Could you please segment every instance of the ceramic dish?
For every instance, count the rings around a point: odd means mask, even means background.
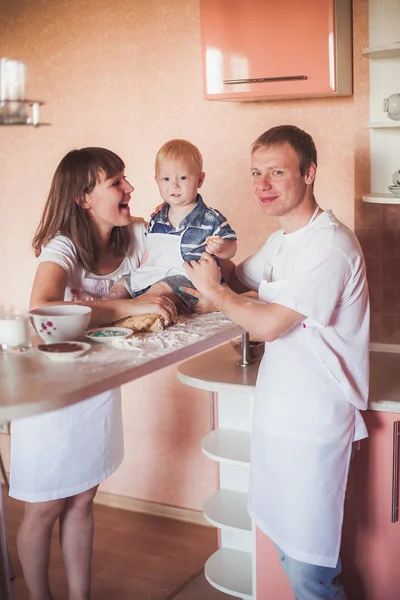
[[[106,326],[102,327],[91,329],[86,332],[86,338],[93,342],[107,344],[111,344],[117,340],[121,340],[131,335],[132,335],[132,330],[127,328],[121,327]]]
[[[400,196],[400,186],[388,186],[389,191],[393,194],[397,196]]]
[[[82,338],[89,324],[92,311],[90,307],[79,305],[66,304],[62,305],[47,305],[35,309],[29,312],[31,322],[35,330],[44,343],[50,343],[78,340]]]
[[[47,344],[40,344],[37,349],[41,355],[45,356],[54,361],[62,361],[75,359],[87,352],[91,347],[89,343],[77,341],[71,341],[67,342],[59,342]]]

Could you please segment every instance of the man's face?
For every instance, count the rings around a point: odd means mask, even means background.
[[[300,175],[299,158],[288,142],[280,145],[261,148],[254,153],[251,158],[251,170],[253,191],[264,213],[269,216],[284,217],[294,214],[304,207],[311,205],[313,199],[312,186],[315,176],[316,166],[312,164],[304,175]]]

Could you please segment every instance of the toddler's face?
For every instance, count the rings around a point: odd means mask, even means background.
[[[155,177],[162,199],[172,206],[187,206],[195,202],[197,195],[197,190],[201,187],[204,180],[205,174],[197,171],[195,167],[183,159],[177,160],[163,160],[159,165]]]

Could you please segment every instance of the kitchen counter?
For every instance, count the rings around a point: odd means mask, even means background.
[[[240,357],[231,344],[225,344],[189,361],[185,362],[179,366],[178,377],[182,382],[190,386],[214,392],[243,392],[247,389],[254,389],[259,365],[259,361],[255,361],[247,367],[240,367],[238,363]],[[400,353],[398,348],[385,345],[373,344],[371,348],[370,361],[370,387],[369,410],[400,413]]]
[[[372,350],[370,356],[370,383],[369,406],[370,410],[398,413],[400,413],[400,354],[396,351],[391,351],[387,352],[378,350]]]
[[[207,350],[241,335],[245,330],[229,321],[221,312],[202,315],[184,315],[178,317],[178,322],[162,332],[142,334],[138,334],[129,339],[116,341],[112,346],[96,343],[92,343],[92,349],[86,354],[74,360],[68,361],[56,362],[40,354],[34,347],[25,353],[14,355],[0,355],[0,421],[7,421],[67,406],[146,375]]]

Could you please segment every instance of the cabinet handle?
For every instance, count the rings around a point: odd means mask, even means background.
[[[400,425],[400,421],[395,421],[393,424],[393,456],[392,479],[392,509],[391,522],[394,523],[398,521],[399,511],[399,501],[398,497],[399,487],[399,449]]]
[[[222,84],[239,84],[254,83],[277,82],[285,81],[300,80],[306,80],[308,76],[302,75],[297,75],[295,76],[269,77],[263,78],[252,78],[244,79],[224,80]]]

